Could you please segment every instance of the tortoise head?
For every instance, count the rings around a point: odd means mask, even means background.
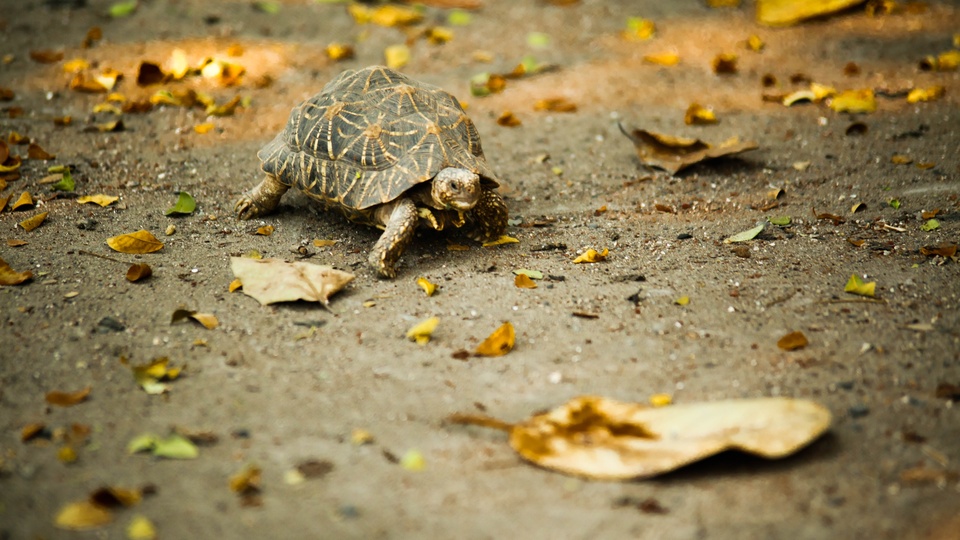
[[[448,167],[443,169],[433,178],[431,192],[433,200],[443,207],[460,211],[466,211],[472,209],[479,199],[481,192],[481,183],[479,175],[465,169]]]

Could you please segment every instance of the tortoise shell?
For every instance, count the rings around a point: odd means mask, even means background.
[[[479,175],[484,187],[495,188],[498,184],[484,157],[478,132],[455,97],[440,88],[414,80],[387,67],[375,66],[355,71],[345,71],[329,83],[317,94],[294,108],[284,129],[257,153],[264,172],[318,200],[352,210],[365,210],[393,200],[416,185],[430,181],[442,168],[453,167],[466,169]]]

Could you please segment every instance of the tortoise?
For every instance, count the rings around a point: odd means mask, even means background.
[[[500,185],[484,157],[478,132],[456,98],[438,87],[420,82],[384,66],[374,66],[354,71],[344,71],[325,86],[318,94],[293,108],[285,128],[258,152],[265,178],[259,185],[244,194],[234,206],[239,219],[250,219],[274,211],[285,191],[294,186],[329,209],[336,209],[353,222],[379,227],[384,231],[370,253],[368,261],[380,277],[395,278],[398,259],[414,237],[417,226],[441,230],[447,227],[463,228],[471,239],[482,241],[495,239],[504,233],[507,223],[507,207],[495,189]]]

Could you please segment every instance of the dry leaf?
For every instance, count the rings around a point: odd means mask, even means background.
[[[862,113],[870,113],[876,110],[877,105],[874,93],[872,89],[863,89],[859,90],[849,90],[836,95],[830,102],[830,108],[836,112],[844,112],[853,114]]]
[[[913,89],[907,94],[907,103],[914,103],[938,100],[945,95],[945,87],[941,85],[937,85],[927,88],[917,88]]]
[[[106,242],[110,248],[121,253],[134,254],[143,254],[157,252],[165,246],[149,232],[145,230],[141,230],[136,232],[117,236],[109,238]]]
[[[92,389],[89,386],[84,389],[73,392],[52,391],[46,394],[45,398],[47,403],[63,407],[73,406],[86,400]]]
[[[621,35],[625,39],[629,41],[643,41],[648,40],[654,36],[656,29],[655,24],[653,21],[639,17],[630,17],[627,21],[627,30],[623,31]]]
[[[605,260],[609,252],[608,248],[604,248],[602,252],[597,252],[595,249],[591,248],[584,253],[575,258],[573,262],[578,264],[583,263],[597,263]]]
[[[957,254],[958,244],[942,244],[938,246],[924,246],[920,248],[920,254],[926,256],[954,257]]]
[[[26,231],[29,232],[35,229],[41,225],[45,220],[49,212],[42,212],[24,220],[17,224]]]
[[[126,529],[127,540],[155,540],[157,537],[157,532],[155,527],[149,519],[141,515],[137,515],[131,520]]]
[[[515,344],[515,331],[513,325],[509,322],[505,322],[484,340],[476,349],[475,354],[479,356],[495,357],[504,355],[511,351]]]
[[[30,143],[28,147],[28,159],[45,160],[50,160],[55,159],[56,156],[49,153],[45,151],[42,147],[35,143]]]
[[[418,450],[414,449],[410,449],[401,457],[399,463],[403,469],[415,472],[424,470],[426,467],[425,459],[422,453]]]
[[[501,235],[500,237],[494,240],[482,243],[483,247],[490,247],[507,244],[519,243],[518,239],[511,237],[507,235]]]
[[[90,501],[82,501],[69,504],[65,506],[58,512],[54,522],[56,527],[62,529],[83,531],[98,528],[111,522],[113,518],[112,513],[107,509],[95,504]]]
[[[671,52],[661,52],[663,53],[648,54],[643,57],[643,61],[649,63],[668,67],[677,65],[680,61],[680,57],[677,53]]]
[[[759,36],[755,35],[750,35],[746,42],[746,47],[751,50],[755,52],[760,52],[764,48],[765,44]]]
[[[672,404],[672,395],[664,393],[656,394],[650,396],[649,400],[650,404],[654,407],[662,407],[667,406]]]
[[[33,199],[29,192],[25,191],[19,196],[16,202],[15,201],[11,207],[11,210],[14,211],[27,208],[32,208],[35,204]]]
[[[209,122],[200,124],[194,126],[194,131],[199,134],[205,134],[209,132],[215,128],[214,124]]]
[[[865,283],[860,277],[853,273],[844,288],[844,292],[867,297],[874,297],[876,284],[875,282]]]
[[[534,105],[534,110],[541,111],[566,112],[576,112],[577,108],[576,104],[562,97],[560,98],[539,99]]]
[[[59,62],[64,58],[64,54],[62,51],[46,50],[33,50],[29,52],[30,58],[34,61],[39,63],[48,64]]]
[[[663,169],[674,174],[687,167],[705,160],[727,156],[758,148],[757,142],[749,141],[740,141],[736,137],[717,146],[713,146],[698,139],[682,138],[636,129],[629,133],[621,123],[619,128],[634,144],[640,160],[646,165]]]
[[[0,285],[5,286],[21,284],[32,278],[33,275],[31,271],[18,272],[13,270],[7,262],[0,258]]]
[[[785,335],[778,340],[777,345],[779,348],[787,351],[791,351],[803,348],[808,344],[808,340],[802,331],[795,331]]]
[[[952,50],[940,54],[937,56],[929,56],[920,61],[919,68],[926,71],[955,71],[960,65],[960,50]]]
[[[521,121],[510,111],[504,111],[497,119],[496,121],[498,125],[506,127],[516,127],[521,125]]]
[[[279,302],[300,300],[321,302],[326,307],[329,303],[329,297],[353,280],[354,275],[328,267],[302,262],[289,263],[279,259],[254,259],[243,257],[231,257],[231,268],[233,273],[243,284],[243,292],[256,299],[263,305]]]
[[[831,424],[831,413],[816,402],[779,397],[671,405],[667,407],[651,407],[641,404],[620,402],[597,396],[580,396],[553,410],[513,425],[490,418],[456,414],[448,420],[455,423],[475,424],[509,431],[510,446],[524,458],[540,466],[568,474],[599,480],[627,480],[656,476],[724,451],[734,449],[772,459],[785,457],[803,448],[826,431]]]
[[[515,286],[518,288],[529,289],[533,289],[537,288],[537,284],[527,275],[522,273],[515,276]]]
[[[437,290],[437,285],[431,282],[425,277],[420,277],[416,280],[416,284],[422,288],[428,297],[432,296]]]
[[[409,62],[411,55],[410,49],[404,44],[397,44],[386,47],[384,51],[385,64],[392,69],[399,69],[405,66]]]
[[[120,199],[119,197],[100,194],[95,194],[97,195],[82,196],[77,199],[78,204],[94,203],[102,207],[106,207]]]
[[[28,245],[28,242],[22,240],[16,239],[8,239],[7,242],[8,247],[20,247],[26,245]]]
[[[712,61],[711,65],[715,74],[733,74],[737,73],[738,69],[737,63],[738,59],[738,55],[730,53],[720,53]]]
[[[219,326],[219,322],[215,315],[208,313],[200,313],[196,311],[183,309],[176,309],[171,317],[171,324],[173,324],[189,318],[199,323],[207,329],[214,329]]]
[[[347,44],[337,43],[331,43],[326,47],[325,51],[327,55],[331,60],[336,61],[344,60],[352,58],[356,55],[353,47]]]
[[[314,239],[312,243],[315,247],[320,248],[326,247],[333,246],[338,242],[337,240],[319,239]]]
[[[150,277],[152,274],[152,269],[147,263],[135,263],[129,267],[126,273],[126,279],[131,282],[135,282],[143,280]]]
[[[690,301],[690,300],[689,296],[681,296],[674,301],[674,304],[681,306],[685,306],[689,305]]]
[[[432,317],[418,323],[409,329],[406,334],[407,339],[414,341],[420,345],[424,345],[428,343],[439,322],[439,318],[435,317]]]
[[[257,228],[256,233],[258,235],[266,236],[270,236],[275,230],[272,225],[265,225]]]
[[[714,112],[710,109],[705,108],[696,103],[692,103],[688,108],[685,114],[684,121],[686,125],[699,125],[716,124],[718,121]]]
[[[757,0],[756,16],[759,23],[774,26],[780,26],[791,25],[810,18],[819,17],[841,11],[849,7],[862,3],[865,0]]]

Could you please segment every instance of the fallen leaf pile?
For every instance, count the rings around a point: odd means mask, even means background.
[[[651,477],[668,472],[726,450],[739,450],[771,459],[783,458],[798,451],[827,431],[831,422],[831,412],[815,402],[781,397],[722,401],[653,407],[594,396],[580,396],[551,411],[536,415],[523,422],[511,424],[487,417],[461,413],[448,418],[449,423],[479,425],[508,431],[510,446],[523,458],[539,466],[572,475],[599,480],[627,480]]]

